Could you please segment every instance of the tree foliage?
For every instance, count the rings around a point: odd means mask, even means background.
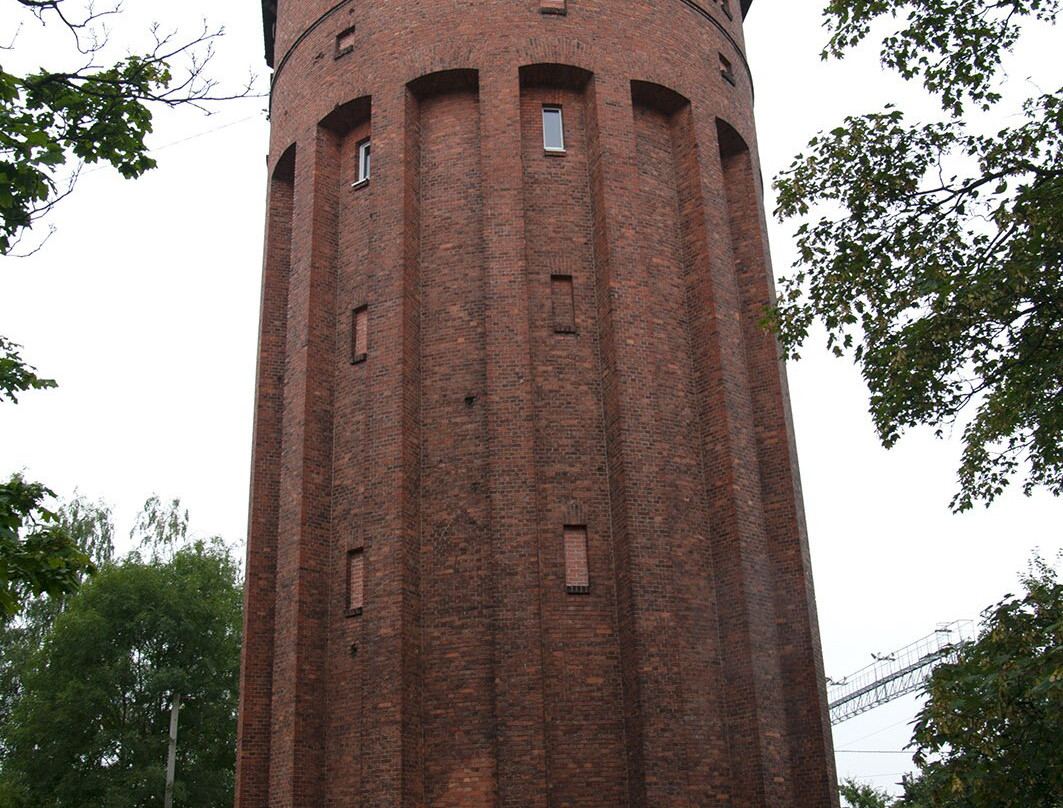
[[[840,792],[854,808],[1061,808],[1063,804],[1063,659],[1063,588],[1056,571],[1037,559],[1023,580],[1024,592],[1021,596],[1010,595],[983,612],[978,638],[956,647],[955,659],[936,665],[923,687],[925,701],[914,726],[912,741],[917,773],[903,779],[903,796],[895,800],[883,792],[850,780],[840,785]]]
[[[41,483],[28,481],[20,474],[15,474],[6,482],[0,483],[0,623],[16,614],[27,599],[44,594],[58,596],[72,591],[79,583],[83,574],[93,569],[89,557],[81,551],[55,514],[45,506],[53,492]],[[0,401],[17,402],[17,395],[28,390],[55,387],[55,381],[38,377],[34,368],[25,363],[19,352],[19,346],[0,336]]]
[[[54,380],[38,377],[35,369],[23,360],[20,353],[20,346],[0,336],[0,401],[6,399],[13,403],[17,403],[19,394],[28,390],[53,388],[57,385]]]
[[[781,281],[778,305],[767,315],[788,356],[796,359],[814,321],[825,324],[829,349],[856,360],[871,392],[871,413],[881,441],[889,448],[910,428],[926,423],[942,437],[961,417],[963,449],[953,510],[966,510],[979,500],[988,504],[1019,474],[1025,493],[1042,486],[1057,495],[1063,490],[1063,111],[1061,91],[1026,99],[1020,120],[990,135],[977,131],[971,113],[985,113],[1001,101],[1001,59],[1016,44],[1024,22],[1056,20],[1059,0],[831,0],[824,14],[832,35],[823,57],[844,55],[886,18],[895,21],[882,43],[881,62],[907,79],[917,80],[941,102],[943,120],[913,124],[898,107],[847,119],[835,129],[820,133],[775,181],[780,219],[799,219],[797,271]]]
[[[870,785],[848,778],[839,784],[839,794],[843,798],[850,808],[890,808],[894,802],[889,793],[883,790],[877,789]]]
[[[44,24],[56,25],[70,34],[70,53],[80,58],[73,68],[41,68],[23,76],[0,69],[0,255],[10,253],[33,222],[47,213],[54,204],[72,191],[82,165],[107,162],[126,178],[136,178],[156,165],[145,144],[145,138],[152,130],[152,107],[196,105],[247,94],[249,87],[234,94],[222,92],[205,73],[214,40],[223,32],[204,27],[196,36],[183,40],[157,26],[151,28],[149,41],[140,53],[123,55],[106,65],[110,46],[106,20],[120,11],[118,6],[98,12],[91,3],[80,5],[80,0],[0,0],[10,8],[12,3]]]
[[[40,483],[27,481],[17,473],[6,484],[0,484],[0,620],[9,618],[18,612],[27,599],[44,594],[55,597],[70,593],[78,586],[84,574],[93,571],[94,567],[88,555],[79,548],[54,512],[45,507],[44,500],[55,495]]]
[[[43,25],[56,26],[69,36],[69,48],[47,55],[64,67],[40,68],[23,75],[0,68],[0,255],[12,255],[31,226],[74,189],[82,165],[107,162],[126,178],[135,178],[156,165],[146,148],[145,137],[151,132],[152,108],[203,104],[249,94],[251,84],[235,93],[221,92],[206,72],[214,42],[223,32],[205,27],[195,36],[182,40],[156,25],[151,28],[149,41],[139,54],[128,53],[107,63],[111,50],[107,20],[120,12],[120,5],[100,10],[82,0],[0,0],[0,8],[8,9],[2,23],[17,26],[0,34],[15,38],[1,50],[16,50],[23,16],[30,15]],[[52,493],[46,486],[17,476],[0,485],[0,619],[13,615],[27,596],[69,592],[91,566],[44,503]],[[0,335],[0,401],[16,402],[23,391],[56,387],[54,380],[40,377],[23,359],[18,345]]]
[[[23,601],[23,607],[19,614],[0,621],[0,728],[5,724],[21,692],[21,677],[28,667],[28,662],[41,646],[47,633],[57,617],[64,609],[72,593],[68,591],[56,592],[27,595]],[[114,530],[110,508],[103,502],[92,502],[79,495],[72,500],[61,504],[55,513],[57,527],[63,531],[77,550],[85,556],[93,568],[112,562]]]
[[[956,660],[936,666],[925,686],[926,702],[918,716],[912,737],[921,776],[906,784],[903,805],[951,808],[1061,808],[1063,802],[1063,587],[1052,568],[1038,561],[1023,581],[1026,592],[1020,597],[1009,596],[985,612],[978,639],[961,647]]]
[[[48,621],[39,646],[23,657],[10,710],[0,723],[0,808],[29,808],[43,805],[74,808],[135,808],[162,803],[171,704],[174,693],[182,694],[178,737],[175,806],[229,808],[233,795],[234,749],[242,601],[238,565],[226,547],[217,539],[183,544],[165,558],[134,552],[117,562],[105,563]],[[163,523],[173,507],[158,508]],[[151,546],[155,537],[135,535]],[[175,547],[176,541],[163,541],[163,548]]]
[[[166,561],[173,557],[174,553],[187,541],[189,525],[189,512],[183,508],[179,499],[175,498],[165,505],[157,494],[148,498],[136,520],[131,536],[153,561]]]

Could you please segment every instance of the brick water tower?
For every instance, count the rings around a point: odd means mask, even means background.
[[[268,57],[273,70],[269,199],[258,368],[236,804],[242,808],[818,808],[837,804],[811,575],[785,381],[775,340],[757,325],[772,292],[742,21],[748,0],[263,0]]]

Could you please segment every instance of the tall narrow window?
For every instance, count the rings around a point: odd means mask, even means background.
[[[365,361],[367,354],[368,320],[367,313],[367,306],[362,306],[352,311],[351,324],[351,360],[352,364]]]
[[[555,333],[576,333],[572,277],[568,275],[552,275],[551,280],[551,291],[554,326]]]
[[[564,546],[566,591],[571,594],[584,594],[589,593],[589,570],[587,552],[587,529],[585,525],[564,525]]]
[[[370,139],[365,139],[358,144],[357,149],[358,170],[356,183],[361,183],[367,181],[370,176],[370,160],[371,156],[370,143]]]
[[[723,54],[719,54],[720,70],[721,76],[729,83],[734,86],[736,86],[736,81],[731,63]]]
[[[542,110],[544,147],[545,151],[561,152],[565,150],[563,133],[562,110],[561,106],[544,106]]]
[[[364,553],[362,548],[347,551],[347,594],[346,615],[351,616],[362,614],[364,603],[364,578],[365,574]]]

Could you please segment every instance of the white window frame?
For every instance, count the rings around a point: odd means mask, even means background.
[[[360,184],[368,181],[371,173],[371,139],[367,138],[357,144],[357,178],[355,184]]]
[[[563,115],[562,106],[557,104],[544,104],[542,108],[543,142],[544,150],[548,152],[561,153],[565,152],[565,145]],[[547,143],[547,136],[546,121],[548,112],[556,112],[557,116],[560,133],[560,146],[552,146]]]

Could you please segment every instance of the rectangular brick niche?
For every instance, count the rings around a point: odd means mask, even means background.
[[[566,591],[571,594],[584,594],[589,593],[589,570],[587,552],[587,530],[585,525],[564,525],[564,547]]]
[[[365,361],[367,356],[368,322],[367,306],[362,306],[352,311],[351,330],[351,360],[352,364]]]
[[[347,602],[345,611],[348,616],[356,616],[362,614],[364,603],[364,581],[365,577],[364,558],[364,552],[362,548],[347,551]]]
[[[552,275],[551,280],[551,292],[554,323],[554,332],[559,333],[576,333],[572,279],[571,275]]]

